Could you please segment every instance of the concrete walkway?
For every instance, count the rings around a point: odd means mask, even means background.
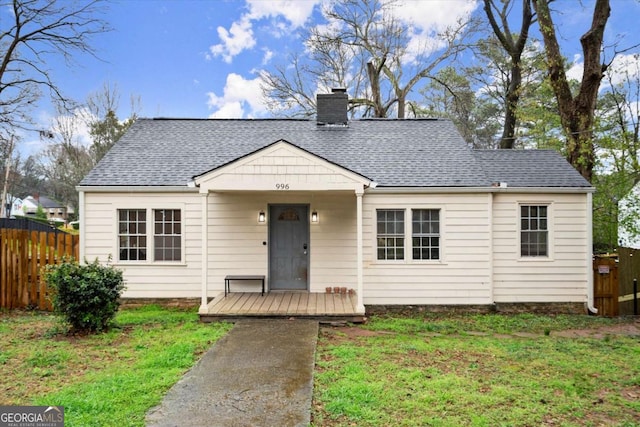
[[[238,426],[308,426],[310,422],[314,361],[318,332],[318,322],[309,320],[271,320],[240,320],[227,335],[218,341],[186,375],[171,388],[160,405],[149,411],[146,418],[147,426]]]

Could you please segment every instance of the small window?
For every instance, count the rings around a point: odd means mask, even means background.
[[[177,209],[160,209],[154,211],[154,261],[181,261],[181,211]]]
[[[140,209],[122,209],[118,211],[118,219],[119,259],[122,261],[143,261],[147,259],[146,215],[146,210]]]
[[[548,256],[548,207],[543,205],[523,205],[520,207],[521,213],[521,257],[544,257]]]
[[[389,210],[377,210],[377,260],[404,260],[404,210],[391,209]]]
[[[412,211],[412,244],[413,260],[436,260],[440,259],[440,213],[438,209],[416,209]]]

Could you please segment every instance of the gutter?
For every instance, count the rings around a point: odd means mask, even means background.
[[[592,247],[593,233],[593,227],[592,222],[593,218],[592,203],[592,194],[588,192],[586,201],[587,227],[587,236],[586,259],[587,281],[587,309],[592,314],[597,314],[598,310],[594,305],[594,294],[593,271]]]
[[[587,194],[595,192],[595,188],[591,187],[384,187],[380,186],[374,187],[372,186],[366,190],[369,193],[386,194],[424,194],[455,193],[459,194],[466,193],[516,193],[520,194],[527,193],[533,193],[538,194],[542,193],[551,194]]]
[[[158,193],[169,192],[196,193],[200,190],[198,188],[185,185],[186,186],[77,186],[76,190],[81,192],[92,193]]]

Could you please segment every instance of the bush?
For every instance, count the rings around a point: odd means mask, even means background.
[[[60,264],[47,266],[44,273],[45,280],[51,292],[51,298],[54,310],[58,314],[69,324],[74,332],[98,332],[107,328],[115,316],[120,304],[119,297],[124,289],[124,285],[122,272],[109,265],[105,266],[99,264],[97,258],[92,264],[85,261],[85,265],[81,265],[72,258],[67,258]]]

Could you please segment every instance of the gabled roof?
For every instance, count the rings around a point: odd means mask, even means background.
[[[273,119],[139,119],[80,184],[80,186],[186,186],[191,179],[260,150],[280,140],[285,140],[294,146],[378,183],[378,187],[490,187],[493,182],[503,180],[516,187],[516,172],[509,163],[496,155],[496,165],[491,166],[491,155],[484,151],[476,152],[469,149],[451,121],[439,119],[366,119],[350,121],[348,126],[318,126],[316,120]],[[527,174],[518,178],[522,186],[538,186],[541,182],[553,187],[588,185],[572,167],[557,154],[550,153],[530,160],[541,163],[536,167],[542,177],[550,177],[545,181]]]
[[[38,196],[37,200],[34,196],[27,196],[23,201],[23,203],[31,203],[37,207],[38,205],[45,209],[54,208],[59,208],[66,207],[62,203],[45,196]]]

